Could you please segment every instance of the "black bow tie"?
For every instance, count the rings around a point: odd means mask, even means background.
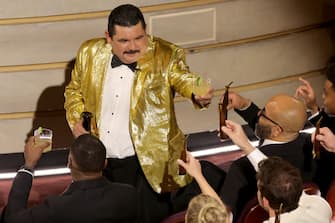
[[[116,55],[113,55],[111,63],[112,68],[119,67],[117,66],[125,65],[129,67],[133,72],[136,70],[137,62],[132,63],[130,64],[126,64],[121,61]]]

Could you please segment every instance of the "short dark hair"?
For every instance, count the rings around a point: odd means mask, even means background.
[[[331,58],[330,59],[327,65],[325,72],[327,80],[329,80],[332,84],[332,88],[335,92],[335,56]]]
[[[287,161],[279,157],[270,157],[264,160],[259,163],[259,170],[257,174],[258,184],[258,188],[262,197],[266,197],[269,202],[270,207],[275,210],[279,210],[283,213],[296,209],[298,207],[298,203],[303,190],[303,184],[301,176],[299,170],[293,166]]]
[[[115,33],[115,25],[130,27],[139,24],[137,23],[141,21],[142,27],[145,31],[146,25],[143,15],[139,8],[133,5],[129,4],[125,4],[117,7],[112,10],[109,16],[108,27],[108,31],[110,36],[112,37]]]
[[[70,152],[72,157],[78,166],[78,169],[83,172],[99,172],[103,170],[105,163],[106,155],[106,151],[105,147],[101,141],[96,137],[92,135],[88,134],[83,134],[76,138],[76,139],[70,148]]]

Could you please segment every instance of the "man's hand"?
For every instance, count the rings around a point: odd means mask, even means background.
[[[299,80],[303,83],[296,89],[295,93],[295,97],[298,98],[302,98],[304,101],[307,107],[307,108],[311,109],[311,110],[313,114],[317,112],[318,112],[319,108],[317,103],[316,100],[315,92],[313,88],[308,81],[302,78],[299,78]]]
[[[84,129],[83,125],[83,121],[82,119],[76,123],[75,124],[72,129],[73,136],[76,138],[80,136],[81,135],[85,134],[89,134],[89,132]]]
[[[251,145],[241,125],[229,120],[226,120],[226,126],[222,126],[222,131],[229,136],[229,138],[247,154],[251,153],[255,148]]]
[[[316,135],[316,140],[318,140],[323,147],[330,152],[335,152],[335,136],[331,130],[327,127],[324,127],[319,129],[319,134]],[[311,137],[313,142],[314,143],[315,136],[315,132],[314,131]]]
[[[49,142],[45,142],[36,144],[35,141],[36,137],[39,137],[37,136],[31,136],[33,137],[29,137],[29,138],[25,145],[24,149],[25,167],[32,169],[34,169],[43,152],[43,150],[49,146],[50,144]]]
[[[244,109],[250,106],[251,102],[249,99],[247,99],[232,91],[229,91],[228,94],[228,103],[227,108],[228,110],[235,109],[240,109],[238,110]]]
[[[213,88],[209,88],[208,92],[204,95],[200,96],[198,95],[194,95],[194,99],[196,103],[202,107],[205,107],[209,105],[210,104],[213,97],[214,88],[213,90]]]

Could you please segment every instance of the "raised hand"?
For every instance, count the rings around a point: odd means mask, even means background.
[[[313,88],[310,83],[306,80],[302,78],[299,78],[299,80],[303,83],[296,89],[295,93],[295,97],[303,99],[307,107],[307,108],[311,109],[311,110],[313,114],[317,112],[318,112],[319,108],[317,103],[316,100],[315,92]]]
[[[82,119],[76,123],[75,124],[72,129],[72,133],[75,138],[79,137],[81,135],[85,134],[89,134],[89,132],[84,129],[83,125],[83,121]]]
[[[235,109],[243,109],[248,107],[249,105],[250,107],[251,102],[250,100],[245,98],[238,94],[232,91],[229,91],[228,96],[228,103],[227,108],[228,110]]]
[[[331,130],[327,127],[324,127],[319,129],[319,134],[316,135],[316,140],[318,140],[323,147],[327,150],[331,152],[335,152],[335,136]],[[315,138],[315,132],[311,135],[313,141]]]
[[[224,126],[223,125],[222,130],[225,134],[229,136],[229,138],[247,154],[251,153],[255,148],[250,144],[249,140],[244,131],[241,125],[238,124],[230,120],[226,120],[226,126]]]
[[[35,140],[37,136],[30,136],[25,145],[24,150],[25,166],[31,169],[34,169],[43,152],[43,150],[47,148],[50,144],[49,142],[37,143],[35,143]]]

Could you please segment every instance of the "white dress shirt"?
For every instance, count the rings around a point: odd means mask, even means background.
[[[105,145],[107,154],[107,158],[124,158],[135,155],[135,153],[129,130],[129,121],[130,99],[130,94],[132,87],[134,76],[134,72],[129,69],[125,64],[114,68],[110,65],[107,70],[107,74],[105,78],[102,95],[101,116],[99,127],[100,139]]]

